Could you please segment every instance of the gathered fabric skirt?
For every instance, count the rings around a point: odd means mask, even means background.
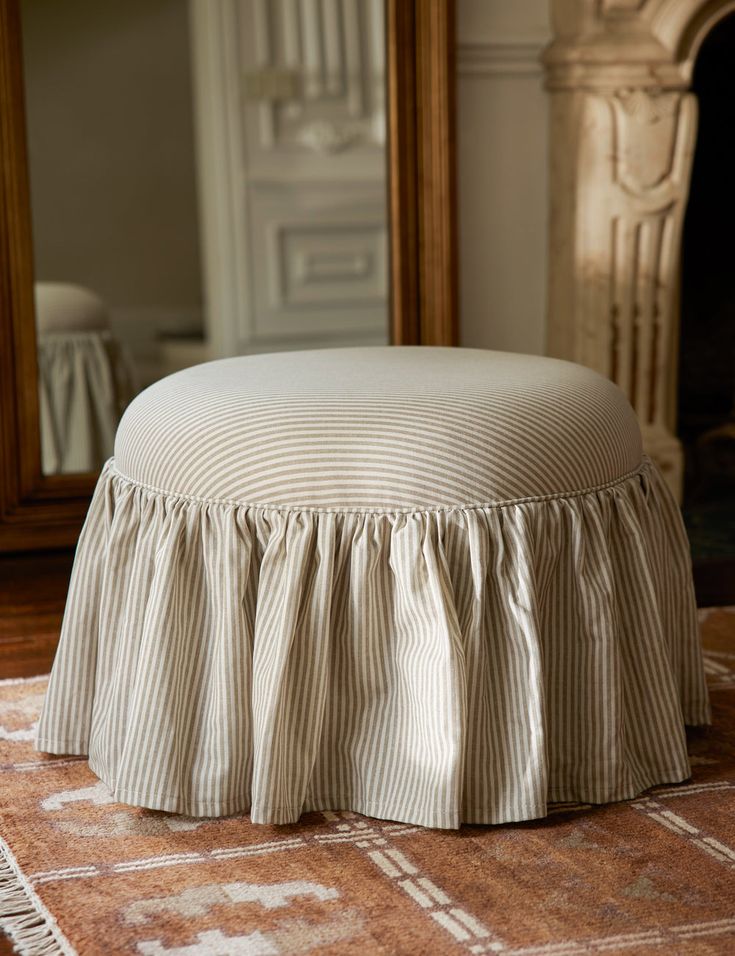
[[[118,473],[112,460],[104,467],[78,547],[60,644],[38,730],[37,748],[45,752],[89,755],[89,765],[121,802],[198,816],[219,816],[249,810],[254,823],[289,823],[308,810],[340,809],[433,827],[525,820],[545,815],[550,801],[603,802],[630,798],[654,784],[677,782],[690,776],[683,725],[709,723],[688,548],[677,506],[652,462],[645,458],[639,469],[608,485],[567,496],[554,495],[468,508],[386,512],[258,507],[170,494],[143,486]]]
[[[116,430],[122,414],[137,391],[132,363],[125,348],[106,330],[43,332],[38,340],[39,398],[42,468],[44,474],[98,471],[112,452]]]

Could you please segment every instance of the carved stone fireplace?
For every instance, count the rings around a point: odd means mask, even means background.
[[[618,383],[630,399],[642,423],[646,450],[661,468],[677,498],[682,498],[683,452],[676,434],[680,257],[681,235],[697,126],[697,103],[690,89],[694,61],[702,41],[717,22],[735,10],[735,0],[551,0],[554,38],[544,55],[547,86],[551,94],[551,196],[548,347],[551,354],[591,366]]]

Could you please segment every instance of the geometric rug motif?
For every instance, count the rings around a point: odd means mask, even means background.
[[[219,819],[196,819],[117,804],[80,757],[49,757],[35,752],[31,744],[48,677],[0,681],[0,924],[22,954],[132,954],[147,956],[278,956],[285,954],[464,954],[516,956],[575,956],[594,953],[735,954],[735,607],[700,611],[714,725],[688,734],[693,778],[683,785],[655,788],[635,800],[602,806],[556,804],[543,820],[500,826],[464,826],[458,831],[438,831],[341,812],[310,813],[293,826],[253,826],[245,814]]]

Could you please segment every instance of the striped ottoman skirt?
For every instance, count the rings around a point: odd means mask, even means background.
[[[368,348],[250,356],[208,363],[170,376],[147,389],[128,407],[117,432],[114,453],[101,475],[78,547],[58,652],[38,729],[37,748],[50,753],[82,754],[120,802],[201,817],[249,811],[254,823],[291,823],[307,810],[342,809],[432,827],[525,820],[545,815],[550,801],[606,802],[630,798],[653,785],[681,781],[690,775],[683,727],[709,721],[687,543],[677,507],[654,465],[643,454],[635,414],[617,387],[588,369],[557,360],[483,351],[424,348]]]

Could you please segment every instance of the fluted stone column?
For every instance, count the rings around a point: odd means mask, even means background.
[[[586,364],[613,379],[624,390],[641,419],[646,449],[661,468],[675,495],[681,496],[683,464],[681,444],[676,437],[676,388],[677,378],[681,231],[688,193],[697,122],[696,98],[688,91],[694,54],[706,25],[702,18],[719,19],[717,5],[701,0],[557,0],[553,5],[555,38],[544,54],[547,87],[551,95],[551,191],[548,348],[551,354]],[[724,0],[720,14],[735,4]]]

